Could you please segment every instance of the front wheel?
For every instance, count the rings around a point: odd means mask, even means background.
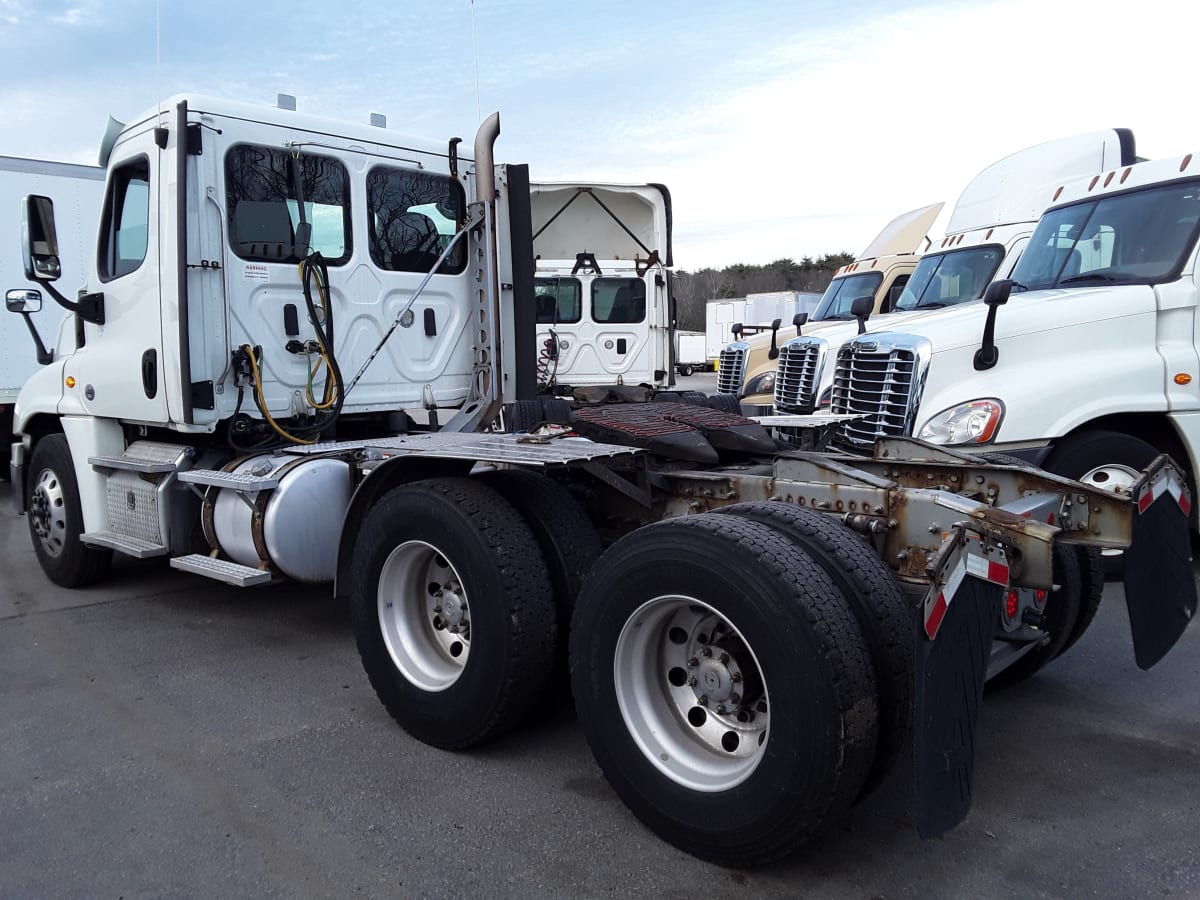
[[[423,742],[448,749],[463,748],[497,736],[525,719],[543,695],[552,663],[557,627],[549,576],[538,544],[528,525],[496,491],[470,478],[445,478],[412,483],[390,491],[367,513],[356,541],[350,575],[351,612],[356,641],[365,670],[382,703],[405,730]]]
[[[820,566],[804,551],[770,526],[716,512],[661,522],[637,530],[616,543],[599,561],[578,599],[570,640],[572,683],[582,729],[605,776],[633,813],[663,838],[690,853],[725,866],[759,865],[793,852],[849,807],[860,791],[873,762],[878,732],[877,688],[866,645],[846,601]]]
[[[78,484],[67,438],[61,434],[53,434],[42,438],[34,447],[30,462],[26,503],[29,530],[38,561],[48,578],[56,584],[70,588],[83,587],[101,580],[109,572],[113,551],[88,547],[79,541],[84,529]]]
[[[1048,471],[1112,492],[1128,492],[1143,470],[1159,455],[1160,451],[1146,441],[1120,432],[1098,430],[1076,433],[1062,441],[1047,458],[1044,468]],[[1105,574],[1111,579],[1120,579],[1123,572],[1123,552],[1118,550],[1103,550]]]

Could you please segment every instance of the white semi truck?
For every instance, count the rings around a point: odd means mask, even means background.
[[[125,127],[112,143],[93,274],[75,298],[54,289],[61,267],[53,202],[35,195],[25,201],[26,273],[35,285],[6,292],[9,311],[32,316],[47,291],[78,326],[22,389],[14,419],[13,494],[44,572],[57,583],[78,588],[103,578],[113,553],[167,557],[177,570],[245,587],[281,581],[332,582],[334,597],[348,604],[364,670],[388,711],[415,738],[449,750],[470,746],[518,725],[567,673],[591,750],[617,792],[650,829],[687,851],[730,866],[759,864],[797,850],[879,782],[913,748],[918,828],[928,836],[952,828],[969,810],[976,719],[986,672],[1007,666],[1052,638],[1056,609],[1099,597],[1095,548],[1127,547],[1126,591],[1138,664],[1147,668],[1171,649],[1197,606],[1186,541],[1189,495],[1178,467],[1162,456],[1143,469],[1129,498],[1040,472],[897,438],[876,444],[870,457],[829,450],[830,418],[793,423],[777,438],[743,417],[680,402],[609,403],[537,397],[533,233],[527,168],[493,163],[499,116],[482,124],[468,159],[454,141],[428,141],[290,112],[191,95],[175,97]],[[564,425],[515,435],[502,427],[506,402],[541,405]]]
[[[623,384],[665,387],[671,382],[673,359],[673,313],[670,295],[672,209],[668,189],[660,184],[629,185],[607,184],[539,183],[531,185],[530,195],[536,264],[535,289],[539,385],[544,389]]]
[[[1023,149],[985,168],[965,187],[952,211],[945,236],[920,258],[891,311],[873,314],[867,322],[829,322],[806,326],[802,335],[782,343],[774,386],[774,405],[776,412],[804,414],[829,407],[836,356],[841,345],[859,332],[903,329],[940,309],[979,300],[990,281],[1010,276],[1055,188],[1065,179],[1100,173],[1112,168],[1132,164],[1136,159],[1133,133],[1125,129],[1107,129],[1058,139]]]
[[[864,389],[891,359],[886,413],[878,406],[859,424],[848,426],[845,439],[866,446],[881,434],[910,434],[947,447],[999,450],[1093,485],[1126,492],[1135,484],[1140,463],[1165,451],[1186,468],[1192,484],[1200,461],[1200,341],[1198,253],[1200,229],[1200,161],[1188,156],[1122,165],[1046,188],[1046,202],[1054,205],[1043,215],[1010,279],[992,283],[982,301],[943,311],[889,332],[865,334],[839,350],[833,393],[833,411],[866,413]]]
[[[26,194],[39,194],[51,197],[55,202],[60,222],[59,242],[63,260],[61,278],[66,285],[82,285],[88,272],[103,188],[104,170],[100,167],[24,158],[0,157],[0,209],[6,212],[2,230],[6,233],[0,245],[0,286],[22,283],[23,277],[18,221],[13,215]],[[0,323],[0,435],[4,445],[0,460],[6,475],[12,430],[13,408],[21,385],[38,366],[35,354],[29,351],[29,335],[26,324],[14,316],[5,316]],[[56,335],[59,316],[47,310],[31,317],[30,322],[42,333]]]

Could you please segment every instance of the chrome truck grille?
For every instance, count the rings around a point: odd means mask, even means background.
[[[929,340],[913,335],[876,333],[861,336],[843,345],[838,353],[832,391],[831,413],[863,416],[842,426],[837,437],[838,442],[853,447],[870,447],[881,437],[911,435],[932,352]]]
[[[809,414],[816,408],[821,377],[828,349],[828,342],[822,338],[801,336],[788,340],[780,349],[774,395],[774,406],[778,411],[797,414]]]
[[[717,387],[719,393],[726,393],[740,396],[745,372],[746,361],[749,349],[748,343],[739,341],[728,344],[721,352],[719,357]]]

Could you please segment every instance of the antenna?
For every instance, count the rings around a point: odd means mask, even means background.
[[[475,82],[477,105],[477,118],[478,122],[482,123],[478,58],[475,18],[475,0],[470,0],[473,52],[475,76]]]
[[[160,77],[161,41],[160,10],[161,4],[160,0],[156,0],[155,5],[155,50],[156,54],[155,67],[155,91],[159,117],[163,115],[162,102],[162,97]]]

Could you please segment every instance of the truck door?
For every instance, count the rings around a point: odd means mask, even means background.
[[[75,385],[63,399],[66,406],[80,405],[87,414],[153,423],[167,422],[167,404],[164,374],[162,320],[160,299],[162,216],[160,187],[163,158],[148,130],[113,148],[99,229],[95,274],[89,285],[104,295],[105,324],[85,324],[83,349],[67,358],[63,376]]]

